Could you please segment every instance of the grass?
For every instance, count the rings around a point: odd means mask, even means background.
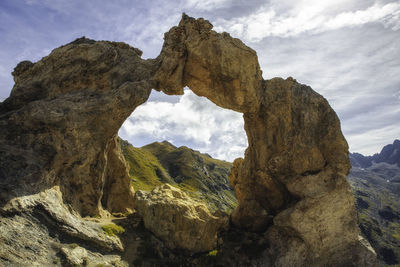
[[[183,146],[178,148],[167,142],[156,142],[145,146],[141,148],[134,147],[126,141],[120,140],[122,150],[130,169],[129,174],[131,178],[131,184],[135,190],[151,191],[158,186],[167,183],[180,189],[187,193],[190,197],[206,204],[212,213],[218,209],[230,213],[237,205],[235,194],[232,190],[223,189],[228,185],[227,180],[232,164],[228,162],[215,159],[199,152]],[[220,188],[217,193],[214,189],[216,187]]]
[[[79,245],[75,243],[71,243],[73,244],[70,244],[70,247],[73,249],[77,248],[78,246],[79,248]]]
[[[398,233],[391,235],[395,238],[400,241],[400,234],[396,234]]]
[[[218,254],[218,250],[214,249],[216,250],[211,250],[213,251],[208,252],[207,256],[216,256]]]
[[[122,227],[118,225],[111,223],[112,224],[103,225],[102,228],[105,233],[109,236],[113,236],[121,234],[125,232],[125,229]]]
[[[161,185],[166,182],[173,183],[173,180],[169,176],[167,172],[159,162],[157,158],[150,152],[144,149],[134,147],[125,141],[121,141],[121,146],[125,159],[129,166],[129,173],[131,180],[132,187],[136,190],[143,190],[150,191],[157,186]]]

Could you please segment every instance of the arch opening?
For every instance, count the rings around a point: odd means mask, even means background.
[[[189,88],[185,88],[182,96],[169,96],[163,93],[153,90],[147,102],[139,106],[124,123],[119,131],[119,135],[122,139],[121,146],[126,161],[130,169],[129,174],[134,190],[150,190],[164,183],[168,183],[181,189],[187,193],[193,198],[204,202],[212,212],[220,210],[229,214],[237,206],[237,202],[233,187],[229,184],[229,175],[232,167],[232,163],[235,159],[244,157],[244,152],[248,145],[245,131],[242,114],[237,112],[219,107],[206,98],[195,95]]]
[[[143,104],[136,108],[129,118],[123,124],[119,131],[119,136],[136,146],[139,147],[155,142],[167,141],[177,146],[185,146],[210,155],[214,158],[227,161],[232,162],[239,157],[244,157],[244,152],[248,145],[246,133],[244,129],[243,115],[241,113],[219,107],[204,97],[200,97],[188,88],[184,88],[184,95],[172,96],[153,90],[150,95],[149,99]]]

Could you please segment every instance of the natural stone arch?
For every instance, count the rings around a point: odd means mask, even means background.
[[[117,140],[118,129],[135,108],[146,101],[149,96],[152,86],[150,80],[155,68],[154,61],[140,59],[141,51],[125,44],[105,41],[97,42],[84,38],[80,38],[69,44],[56,49],[51,54],[35,64],[26,61],[18,64],[13,73],[15,84],[10,96],[0,106],[2,124],[7,126],[0,129],[1,142],[9,145],[1,147],[2,164],[0,172],[1,176],[1,186],[8,194],[2,202],[17,196],[36,193],[53,186],[59,186],[65,202],[71,205],[74,210],[84,216],[101,214],[104,208],[111,212],[125,212],[133,207],[133,197],[124,159]]]
[[[299,84],[292,78],[285,80],[278,78],[266,81],[262,78],[256,53],[237,39],[231,38],[228,33],[219,34],[211,30],[212,26],[208,21],[192,19],[184,15],[178,27],[172,28],[165,36],[165,43],[158,59],[161,64],[154,77],[156,89],[172,94],[181,93],[184,86],[189,86],[196,94],[206,97],[219,106],[243,112],[249,145],[244,158],[235,160],[230,180],[235,189],[240,206],[232,213],[233,224],[253,230],[264,230],[273,223],[277,227],[290,227],[316,253],[326,253],[335,247],[342,245],[342,240],[336,238],[338,234],[350,242],[357,242],[357,231],[348,231],[348,228],[357,229],[357,225],[352,195],[346,179],[350,166],[348,158],[348,146],[341,132],[338,118],[325,99],[307,86]],[[322,207],[329,211],[330,215],[321,211]],[[307,228],[302,222],[307,221]]]
[[[37,63],[21,62],[13,72],[15,85],[9,98],[0,104],[0,141],[1,145],[0,185],[2,190],[1,203],[5,203],[12,197],[39,192],[45,188],[59,186],[65,202],[82,215],[102,214],[103,210],[124,212],[132,208],[133,198],[125,165],[117,140],[118,129],[135,108],[146,101],[152,88],[171,94],[182,94],[185,85],[198,95],[206,97],[219,106],[243,113],[249,145],[244,159],[236,159],[230,179],[238,196],[239,206],[232,215],[233,223],[237,226],[257,231],[268,229],[266,235],[276,247],[276,263],[290,255],[290,263],[299,264],[321,262],[341,264],[352,261],[349,251],[357,249],[353,254],[363,257],[359,244],[353,196],[346,181],[349,165],[347,144],[341,132],[338,118],[325,99],[306,86],[299,84],[293,78],[263,80],[255,52],[237,39],[212,31],[212,24],[202,19],[195,20],[184,15],[179,25],[166,33],[164,46],[159,57],[153,60],[142,60],[140,51],[125,44],[105,41],[97,42],[83,38],[57,49]]]

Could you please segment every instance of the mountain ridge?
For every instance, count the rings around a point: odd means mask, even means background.
[[[359,226],[363,235],[372,245],[378,254],[379,258],[386,264],[399,264],[400,252],[395,246],[400,244],[400,235],[398,231],[400,226],[395,220],[400,220],[400,210],[396,209],[400,204],[396,199],[400,199],[400,183],[400,169],[395,162],[391,164],[392,155],[397,155],[395,152],[398,141],[397,138],[393,144],[386,145],[382,148],[381,153],[377,153],[372,156],[365,156],[359,153],[350,153],[350,158],[352,165],[348,178],[353,194],[355,195]],[[193,172],[200,169],[193,166],[192,172],[188,167],[182,169],[178,160],[176,159],[189,158],[198,164],[207,157],[218,163],[226,163],[229,168],[233,167],[231,163],[213,159],[208,155],[184,146],[178,147],[167,141],[154,142],[136,149],[140,149],[152,154],[159,161],[159,165],[155,165],[166,173],[169,178],[162,183],[170,183],[174,186],[185,185],[185,180],[189,179]],[[197,188],[205,194],[213,194],[212,187],[202,188],[200,183],[195,184],[191,184],[192,189]],[[215,210],[215,204],[222,200],[216,194],[214,200],[214,206],[208,204],[211,210]],[[209,200],[202,198],[198,198],[195,194],[190,196],[207,203]],[[126,141],[121,140],[122,147],[126,144],[131,147],[134,147]],[[197,177],[196,179],[197,183],[206,177]],[[228,176],[230,172],[225,172],[224,175]],[[220,183],[230,183],[226,180]],[[134,189],[144,189],[139,186]],[[188,190],[188,187],[183,187],[184,190]],[[127,160],[130,165],[133,162]],[[378,159],[383,159],[377,163]],[[364,162],[370,163],[370,166]],[[125,151],[126,147],[121,150]],[[227,212],[231,211],[224,209]],[[144,188],[148,190],[151,188]],[[135,182],[133,184],[135,188]]]
[[[126,160],[130,168],[131,183],[135,190],[144,190],[149,191],[162,184],[166,183],[179,188],[186,192],[193,198],[205,202],[211,211],[219,210],[229,213],[237,206],[237,202],[233,188],[229,183],[228,178],[230,171],[232,167],[232,163],[212,158],[208,155],[184,146],[177,147],[167,141],[159,142],[155,142],[138,148],[133,146],[127,141],[120,139],[121,147]]]
[[[350,159],[351,165],[364,168],[371,166],[373,162],[378,163],[384,162],[390,164],[397,164],[400,168],[400,140],[396,138],[392,144],[388,144],[383,147],[380,153],[376,153],[371,156],[364,156],[363,154],[355,152],[356,153],[350,153]]]
[[[370,243],[377,253],[380,260],[389,265],[400,264],[400,177],[400,168],[399,164],[400,152],[400,142],[397,138],[393,143],[383,147],[380,153],[377,153],[372,156],[365,156],[359,153],[350,153],[350,160],[352,167],[348,176],[348,180],[356,200],[356,207],[358,211],[358,218],[359,226],[363,235]]]

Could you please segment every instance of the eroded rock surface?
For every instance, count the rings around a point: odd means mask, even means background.
[[[59,256],[61,252],[81,262],[86,257],[90,258],[92,262],[101,262],[105,260],[101,253],[94,253],[99,251],[105,254],[109,254],[107,259],[120,260],[119,252],[123,251],[123,246],[120,240],[117,236],[110,236],[106,235],[101,227],[102,224],[91,220],[86,220],[70,210],[62,201],[62,195],[58,187],[54,187],[43,191],[37,194],[16,198],[5,205],[0,211],[0,265],[5,266],[59,266],[64,258]],[[78,246],[77,242],[93,251],[87,251],[83,248],[70,253],[68,253]],[[79,251],[88,254],[78,258],[75,256],[71,256]]]
[[[150,230],[163,240],[170,249],[183,249],[193,252],[200,252],[212,250],[217,246],[217,232],[228,227],[229,221],[228,217],[219,217],[213,216],[204,204],[194,201],[178,188],[166,184],[156,188],[150,192],[141,191],[137,191],[135,195],[135,208],[143,218],[145,227]]]
[[[0,104],[0,202],[3,210],[13,199],[38,193],[58,185],[62,194],[59,199],[80,215],[102,215],[104,210],[112,212],[129,212],[133,205],[133,198],[126,167],[116,138],[118,130],[124,121],[137,106],[146,101],[152,88],[171,94],[182,94],[184,86],[189,86],[196,94],[206,97],[219,106],[243,113],[249,145],[244,158],[235,160],[230,179],[238,198],[239,205],[231,216],[234,226],[253,231],[264,232],[265,243],[274,248],[259,254],[260,263],[279,266],[302,265],[374,265],[373,254],[359,241],[354,199],[345,178],[349,171],[348,146],[341,132],[339,120],[327,101],[309,87],[298,83],[292,78],[263,80],[256,53],[237,39],[230,37],[228,33],[219,34],[213,31],[210,23],[203,19],[194,19],[184,15],[179,25],[165,34],[165,42],[159,57],[153,60],[140,59],[140,51],[125,44],[101,41],[97,42],[83,38],[57,49],[37,63],[21,62],[13,72],[15,85],[9,98]],[[176,228],[160,227],[144,220],[153,231],[173,246],[199,251],[211,248],[215,240],[202,244],[194,242],[190,245],[178,242],[174,235],[187,235]],[[199,227],[215,235],[216,227],[203,227],[199,220]],[[159,218],[169,217],[161,210],[156,210]],[[136,201],[140,204],[140,197],[147,198],[145,194],[139,194]],[[192,238],[197,239],[203,235],[197,231]],[[142,210],[144,218],[151,215]],[[186,220],[184,215],[174,220]],[[360,259],[371,259],[362,264]],[[201,209],[195,211],[203,214]]]
[[[293,238],[297,238],[306,247],[307,255],[303,255],[305,260],[313,260],[328,257],[340,248],[357,245],[359,233],[353,196],[346,180],[350,167],[348,156],[348,146],[341,132],[339,119],[326,100],[309,87],[298,83],[293,78],[281,79],[263,80],[255,52],[246,46],[239,40],[232,38],[227,33],[219,34],[213,31],[209,22],[183,16],[179,26],[171,29],[165,36],[165,42],[160,56],[162,64],[155,76],[157,88],[167,93],[179,93],[179,87],[188,86],[198,95],[205,96],[219,106],[232,109],[243,113],[249,145],[244,158],[235,161],[230,180],[235,189],[239,204],[232,216],[233,224],[255,231],[264,231],[271,225],[291,230]],[[304,254],[297,245],[290,248],[284,248],[282,255]]]
[[[51,54],[35,64],[26,61],[18,64],[13,73],[15,84],[9,98],[1,104],[0,125],[0,187],[9,195],[2,198],[3,203],[13,197],[38,192],[55,185],[59,185],[65,201],[83,215],[96,215],[102,212],[103,207],[115,212],[125,212],[133,206],[133,195],[131,191],[124,161],[116,138],[119,127],[136,107],[146,101],[150,93],[151,86],[148,80],[151,76],[152,65],[140,58],[140,51],[122,43],[98,42],[82,38],[54,50]]]

